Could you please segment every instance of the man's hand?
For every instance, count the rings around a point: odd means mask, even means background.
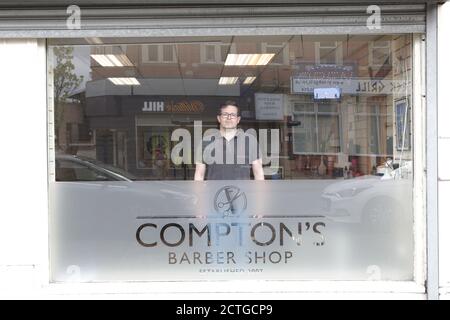
[[[206,165],[204,164],[197,163],[196,166],[194,178],[195,181],[203,181],[204,179],[205,174],[206,170]]]
[[[258,159],[252,162],[252,167],[253,173],[255,180],[264,180],[264,171],[262,165],[262,159]]]

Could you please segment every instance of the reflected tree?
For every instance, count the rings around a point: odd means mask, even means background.
[[[74,72],[75,68],[74,64],[72,63],[73,57],[73,47],[55,47],[53,50],[55,61],[55,66],[53,70],[54,88],[55,136],[56,134],[55,140],[56,146],[59,146],[60,139],[59,138],[61,125],[64,123],[65,104],[73,92],[83,82],[83,76],[79,76]]]

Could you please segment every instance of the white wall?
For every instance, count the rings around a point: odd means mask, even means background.
[[[440,6],[438,21],[438,30],[439,34],[438,45],[438,71],[438,80],[439,84],[438,89],[438,169],[439,211],[439,272],[441,292],[441,298],[450,299],[450,261],[450,162],[450,81],[449,77],[450,73],[450,43],[447,38],[450,33],[450,2]]]
[[[42,270],[46,268],[47,254],[47,153],[46,130],[46,62],[44,41],[39,43],[35,40],[0,40],[0,106],[1,110],[0,129],[0,138],[1,154],[0,158],[1,182],[0,213],[2,219],[0,225],[0,297],[5,295],[9,297],[19,294],[34,295],[37,291],[41,282]]]

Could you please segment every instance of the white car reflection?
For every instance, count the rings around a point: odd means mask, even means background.
[[[410,164],[394,170],[387,170],[383,176],[364,176],[349,180],[346,180],[334,183],[324,189],[322,195],[322,208],[325,214],[331,219],[337,222],[354,223],[360,223],[369,228],[375,230],[383,230],[388,231],[400,223],[409,223],[412,219],[412,182],[411,165]]]
[[[127,210],[133,210],[144,215],[149,212],[167,212],[169,203],[172,211],[181,214],[186,207],[192,207],[196,205],[198,201],[198,197],[191,190],[177,186],[176,183],[163,181],[138,181],[139,179],[123,169],[87,157],[63,154],[55,156],[55,170],[57,182],[73,182],[69,184],[58,184],[58,190],[64,190],[68,194],[77,198],[88,199],[93,198],[92,203],[112,203],[119,202],[113,207],[116,209],[124,205]]]

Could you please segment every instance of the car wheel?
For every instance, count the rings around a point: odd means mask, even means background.
[[[402,214],[401,207],[397,204],[395,200],[386,198],[378,198],[372,200],[364,207],[362,223],[363,223],[364,229],[370,232],[383,233],[390,233],[396,230],[397,224]]]

